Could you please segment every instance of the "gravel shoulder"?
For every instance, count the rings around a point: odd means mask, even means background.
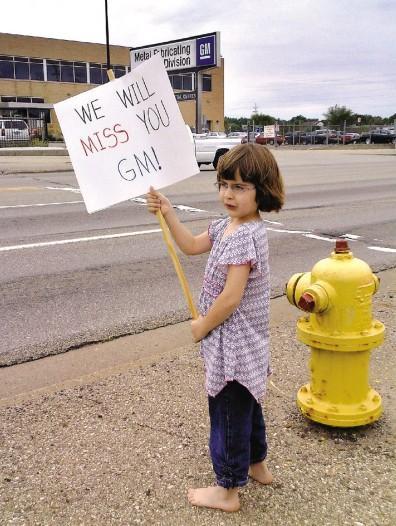
[[[295,321],[283,320],[271,327],[273,375],[265,406],[269,445],[269,464],[275,476],[275,483],[268,488],[251,481],[241,493],[242,510],[235,514],[227,515],[217,511],[191,508],[186,501],[187,487],[212,484],[213,480],[207,445],[208,429],[207,403],[203,387],[203,371],[197,345],[187,344],[163,355],[149,355],[145,363],[130,364],[121,371],[76,385],[54,389],[20,400],[11,400],[0,409],[0,525],[120,525],[139,524],[173,526],[200,525],[254,525],[386,526],[395,524],[395,387],[394,383],[396,332],[394,315],[396,304],[395,270],[386,286],[381,287],[374,300],[376,317],[387,325],[386,344],[373,351],[371,361],[371,385],[383,395],[384,413],[380,421],[370,426],[352,429],[329,428],[307,421],[297,410],[295,400],[297,389],[308,380],[309,350],[295,340]]]

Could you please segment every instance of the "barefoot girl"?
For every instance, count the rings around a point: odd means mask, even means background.
[[[221,509],[230,513],[240,508],[238,489],[247,483],[248,475],[264,484],[272,483],[272,476],[266,465],[267,446],[264,420],[260,403],[264,395],[269,367],[269,307],[270,293],[267,238],[265,227],[259,212],[279,211],[284,201],[283,182],[275,159],[267,148],[254,144],[245,144],[233,148],[222,157],[219,163],[216,186],[222,204],[229,217],[213,221],[206,232],[195,236],[180,222],[169,200],[153,189],[147,194],[148,210],[153,213],[160,209],[178,246],[185,254],[194,255],[210,251],[199,302],[200,317],[190,323],[194,341],[201,341],[201,353],[205,366],[211,428],[210,433],[210,450],[217,486],[189,490],[188,498],[192,505]]]

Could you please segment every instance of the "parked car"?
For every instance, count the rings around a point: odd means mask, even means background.
[[[239,131],[233,131],[235,132],[230,132],[227,136],[227,137],[232,138],[236,138],[241,137],[239,138],[247,137],[247,132]]]
[[[297,131],[293,132],[289,132],[285,134],[284,139],[285,144],[292,145],[305,144],[306,142],[305,137],[306,139],[306,132],[302,131]]]
[[[386,129],[376,129],[365,133],[361,133],[359,141],[360,143],[365,142],[363,143],[370,144],[372,143],[377,144],[382,144],[391,143],[396,144],[396,134],[391,132]]]
[[[256,143],[264,145],[271,144],[269,145],[274,145],[275,143],[275,138],[273,137],[266,137],[265,138],[264,133],[261,133],[256,136],[255,141]],[[280,145],[284,143],[284,137],[278,134],[276,136],[276,141],[278,145]]]
[[[329,138],[329,143],[344,144],[356,144],[359,140],[360,136],[358,133],[348,132],[337,131],[336,134],[332,134]]]
[[[225,132],[219,132],[211,131],[207,133],[207,137],[214,138],[218,137],[225,138],[227,136]]]
[[[9,145],[15,143],[27,143],[30,139],[29,130],[26,122],[20,119],[5,118],[0,120],[0,145]]]
[[[326,144],[328,139],[328,135],[327,133],[323,133],[320,131],[314,131],[312,132],[308,132],[303,136],[301,138],[301,144],[305,145],[314,144]]]
[[[212,164],[215,169],[217,169],[217,165],[220,157],[233,147],[241,143],[241,142],[246,139],[238,137],[227,138],[211,137],[195,137],[193,139],[196,158],[198,166]]]

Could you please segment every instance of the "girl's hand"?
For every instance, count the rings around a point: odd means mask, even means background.
[[[205,322],[204,318],[200,315],[196,320],[192,320],[191,323],[191,330],[193,338],[196,343],[203,339],[207,334],[207,331],[205,327]]]
[[[160,210],[164,216],[172,209],[172,205],[170,201],[162,194],[158,192],[152,187],[150,186],[150,191],[146,194],[148,211],[154,214]]]

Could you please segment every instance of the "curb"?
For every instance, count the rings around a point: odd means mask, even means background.
[[[18,148],[12,149],[0,148],[0,156],[13,156],[11,157],[18,156],[22,157],[25,156],[69,156],[67,149],[63,148],[50,148],[28,149]]]

